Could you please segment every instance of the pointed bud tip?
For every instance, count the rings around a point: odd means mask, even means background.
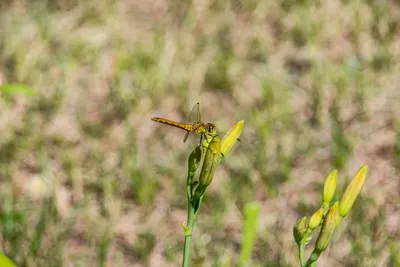
[[[368,167],[367,165],[363,165],[357,172],[353,177],[353,178],[350,183],[347,187],[340,202],[340,208],[339,212],[341,217],[345,217],[349,212],[351,209],[363,186],[367,173]]]
[[[228,152],[229,152],[240,136],[243,129],[244,124],[244,120],[241,120],[231,127],[230,129],[224,137],[221,143],[221,152],[223,156],[226,156]]]
[[[364,165],[360,168],[360,172],[361,171],[366,174],[368,171],[368,165],[364,164],[366,165]]]

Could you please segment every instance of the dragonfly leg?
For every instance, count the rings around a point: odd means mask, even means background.
[[[207,140],[206,136],[205,138],[205,133],[202,133],[200,137],[200,144],[202,147],[207,148],[203,143],[204,140]]]

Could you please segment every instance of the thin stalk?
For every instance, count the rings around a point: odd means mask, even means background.
[[[311,253],[310,257],[309,258],[305,264],[304,267],[315,267],[316,265],[316,261],[317,261],[319,257],[319,253]]]
[[[189,267],[190,252],[192,237],[196,216],[199,210],[203,197],[203,195],[199,197],[200,198],[193,197],[189,203],[188,208],[188,219],[187,226],[184,226],[185,239],[184,246],[184,251],[182,267]]]
[[[304,253],[305,247],[303,242],[300,242],[300,245],[298,246],[299,252],[299,258],[301,267],[303,267],[305,262]]]
[[[190,252],[191,243],[193,230],[195,221],[196,212],[195,208],[197,207],[193,203],[193,190],[194,184],[193,179],[196,172],[202,159],[202,150],[200,146],[196,146],[193,151],[189,157],[188,167],[188,171],[186,189],[187,193],[188,207],[187,224],[183,226],[185,236],[184,247],[184,252],[182,266],[187,267],[189,266]]]
[[[312,267],[316,266],[316,261],[312,261],[308,260],[304,266],[305,267]]]
[[[193,230],[195,222],[195,214],[194,209],[192,206],[191,202],[189,202],[188,209],[188,214],[187,225],[184,229],[185,235],[184,247],[184,251],[182,267],[188,267],[189,265],[190,252],[192,237]]]

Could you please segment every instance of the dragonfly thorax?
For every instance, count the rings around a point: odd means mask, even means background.
[[[214,135],[216,134],[216,129],[214,124],[210,123],[205,123],[199,122],[194,124],[193,131],[199,134],[203,134]]]

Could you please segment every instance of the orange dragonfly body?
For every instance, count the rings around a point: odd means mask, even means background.
[[[157,117],[153,117],[152,120],[156,122],[161,123],[179,128],[188,132],[185,134],[183,142],[185,142],[191,132],[193,132],[201,135],[201,138],[206,138],[206,140],[211,140],[215,135],[216,137],[216,132],[215,125],[211,123],[204,123],[201,121],[199,109],[199,103],[196,103],[193,108],[189,116],[190,123],[180,123],[170,120],[162,118]]]

